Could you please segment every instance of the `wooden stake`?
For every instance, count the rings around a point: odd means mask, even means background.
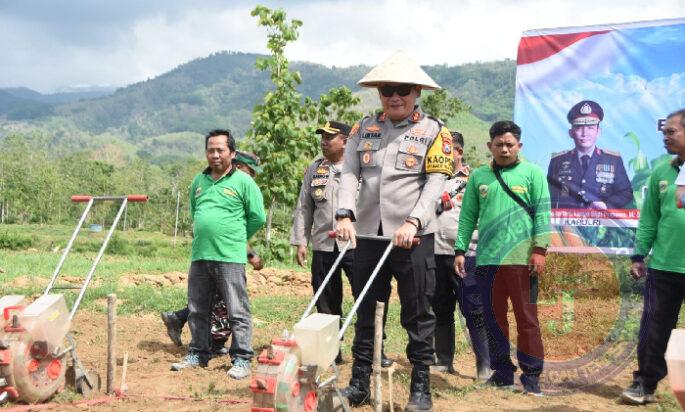
[[[114,386],[116,363],[116,323],[117,301],[116,294],[109,294],[107,297],[107,315],[108,335],[107,358],[107,376],[106,393],[110,395],[114,394]]]
[[[382,392],[381,359],[383,336],[383,322],[384,302],[376,302],[375,323],[374,352],[373,363],[374,385],[374,412],[382,412]]]
[[[127,392],[128,388],[126,381],[127,368],[128,360],[128,352],[126,351],[124,355],[123,361],[122,372],[121,383],[120,388],[121,392]]]

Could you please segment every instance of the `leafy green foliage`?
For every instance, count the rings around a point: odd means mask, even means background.
[[[32,238],[28,236],[20,234],[3,231],[0,234],[0,249],[19,250],[23,250],[32,247],[34,243]]]
[[[470,106],[465,103],[460,99],[452,96],[449,92],[444,89],[441,89],[433,92],[422,99],[421,106],[424,111],[441,120],[453,118],[460,112],[466,112],[470,110]]]
[[[257,59],[256,64],[257,70],[269,72],[273,88],[265,93],[261,104],[255,105],[252,116],[252,126],[248,133],[247,148],[268,161],[263,164],[263,172],[257,176],[257,181],[261,188],[268,208],[273,209],[276,204],[293,205],[297,198],[302,171],[306,166],[318,153],[317,136],[313,130],[332,116],[343,121],[351,122],[359,118],[362,114],[349,110],[359,102],[348,87],[335,88],[321,95],[318,103],[308,97],[304,99],[298,88],[302,80],[299,72],[290,70],[288,59],[284,55],[285,47],[298,38],[298,30],[302,23],[298,20],[288,21],[286,14],[282,9],[272,10],[263,6],[258,6],[251,12],[252,16],[258,17],[258,25],[267,28],[267,46],[271,52],[270,56]],[[267,220],[266,245],[270,244],[272,212]],[[276,250],[280,251],[287,243],[282,242]],[[271,253],[271,248],[267,248],[267,252]],[[279,259],[284,258],[278,254]]]

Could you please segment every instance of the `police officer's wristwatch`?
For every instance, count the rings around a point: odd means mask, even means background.
[[[421,223],[419,219],[415,217],[411,216],[410,216],[405,219],[405,222],[412,224],[417,230],[417,231],[421,229]]]
[[[346,218],[349,218],[352,222],[356,221],[355,216],[354,218],[354,213],[349,209],[348,209],[341,208],[336,211],[335,216],[336,221],[339,220]]]

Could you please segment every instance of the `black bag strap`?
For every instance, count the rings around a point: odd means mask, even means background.
[[[535,212],[534,208],[526,204],[524,200],[510,189],[510,188],[504,181],[501,176],[500,172],[500,168],[493,164],[493,170],[498,181],[507,194],[521,207],[525,210],[533,221],[534,221]]]

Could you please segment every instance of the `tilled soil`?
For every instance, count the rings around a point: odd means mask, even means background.
[[[185,354],[188,347],[177,347],[171,343],[157,313],[118,317],[117,365],[115,387],[121,387],[122,355],[128,352],[127,393],[123,398],[111,400],[105,399],[99,404],[78,404],[80,397],[69,390],[60,393],[47,405],[43,405],[39,409],[67,410],[196,411],[228,410],[249,411],[252,395],[249,389],[249,380],[236,381],[227,377],[229,359],[225,357],[211,360],[208,367],[174,372],[170,371],[170,364],[181,359]],[[635,364],[632,360],[619,371],[612,371],[613,377],[605,377],[598,381],[589,379],[589,385],[559,396],[556,385],[570,377],[553,369],[544,373],[542,381],[555,386],[554,390],[542,387],[548,394],[542,398],[523,395],[520,391],[510,392],[482,388],[474,382],[475,362],[471,353],[464,353],[455,360],[456,374],[434,373],[431,377],[434,405],[434,411],[497,411],[501,410],[540,411],[622,411],[636,409],[618,403],[617,398],[630,381]],[[104,313],[82,311],[77,314],[73,328],[78,347],[78,353],[86,367],[95,370],[100,374],[104,388],[106,373],[106,317]],[[270,295],[275,290],[284,295],[308,296],[311,292],[308,273],[269,269],[249,274],[250,296]],[[389,353],[397,365],[393,380],[394,410],[401,411],[408,398],[410,367],[403,353]],[[557,339],[546,347],[549,359],[566,360],[585,354],[595,342],[586,342],[577,336]],[[161,275],[132,275],[122,277],[122,282],[128,282],[132,286],[144,283],[156,284],[160,286],[183,286],[187,278],[181,272]],[[587,308],[577,306],[577,316],[584,318],[594,312],[602,312],[610,317],[615,316],[615,310],[590,301]],[[341,387],[349,380],[351,366],[349,346],[343,351],[346,361],[341,367]],[[255,329],[255,340],[264,341],[275,332],[263,326]],[[617,361],[613,352],[597,359],[598,368]],[[668,390],[668,385],[665,380],[658,393],[662,398]],[[388,407],[387,381],[384,375],[386,411]],[[90,396],[98,401],[105,395],[101,392]],[[371,411],[371,406],[365,406],[354,410]],[[183,337],[185,343],[190,337],[186,328]],[[8,405],[26,410],[32,409],[16,405]],[[629,359],[635,359],[634,350]],[[656,405],[646,409],[656,410]],[[512,317],[511,328],[515,329]],[[555,312],[552,305],[548,310]],[[542,309],[541,318],[546,315]],[[258,352],[263,348],[254,348]]]

